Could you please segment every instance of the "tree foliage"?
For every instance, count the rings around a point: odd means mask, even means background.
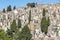
[[[11,36],[14,40],[16,39],[16,35],[18,31],[16,24],[16,20],[13,20],[12,24],[11,25],[10,29],[7,30],[7,34]]]
[[[31,20],[31,9],[29,12],[29,24]]]
[[[16,6],[14,6],[13,8],[15,11],[16,7]]]
[[[42,32],[47,33],[48,31],[48,27],[50,24],[50,22],[49,17],[47,21],[45,17],[43,17],[41,21],[41,28]]]
[[[25,25],[23,29],[22,27],[22,31],[18,31],[20,30],[15,28],[18,28],[16,26],[16,22],[15,19],[11,25],[11,29],[9,29],[7,30],[7,34],[11,36],[14,40],[30,40],[32,36],[31,32],[30,34],[30,28],[29,30],[28,25]],[[21,20],[18,21],[19,25],[19,29],[21,25],[20,24]],[[19,23],[19,21],[20,21],[20,22]],[[13,34],[14,33],[16,34]]]
[[[32,36],[30,32],[30,28],[29,30],[28,25],[25,25],[21,32],[20,31],[19,40],[30,40]]]
[[[21,21],[22,20],[18,19],[18,28],[21,28]]]
[[[45,9],[43,7],[43,16],[45,16]]]
[[[45,35],[48,31],[48,26],[50,25],[50,21],[49,16],[46,20],[45,13],[45,9],[43,9],[43,17],[41,21],[41,31],[45,33]]]
[[[0,40],[12,40],[11,36],[7,35],[3,30],[0,30]]]
[[[31,8],[35,7],[36,3],[27,3],[28,8],[29,7],[33,7]]]
[[[4,14],[5,12],[5,7],[3,10]]]
[[[12,25],[11,23],[10,29],[7,30],[7,34],[10,35],[13,39],[14,35],[14,33],[15,35],[17,31],[16,20],[13,20]]]
[[[16,20],[13,20],[13,23],[11,25],[11,30],[14,32],[16,32],[17,28],[16,24]]]
[[[13,33],[11,29],[8,29],[7,32],[7,34],[11,36],[12,37],[13,37]]]
[[[10,4],[7,8],[7,11],[11,11],[12,9]]]

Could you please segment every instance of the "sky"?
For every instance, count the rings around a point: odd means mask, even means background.
[[[8,5],[9,5],[13,6],[11,7],[16,6],[17,8],[26,6],[27,3],[31,3],[34,2],[38,4],[45,4],[56,3],[60,3],[60,0],[0,0],[0,9],[1,11],[4,7],[6,9]]]

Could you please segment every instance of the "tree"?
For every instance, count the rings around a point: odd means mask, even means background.
[[[41,30],[42,32],[47,33],[48,27],[47,22],[45,17],[43,17],[41,21]]]
[[[4,14],[5,12],[5,7],[3,10]]]
[[[16,22],[16,20],[13,20],[12,25],[11,23],[10,29],[7,30],[7,34],[13,37],[13,33],[16,33],[17,29]]]
[[[48,26],[50,25],[50,21],[49,16],[47,20],[45,14],[45,9],[43,9],[43,17],[41,21],[41,31],[45,33],[46,35],[48,31]]]
[[[50,24],[50,20],[48,16],[47,23],[48,27]]]
[[[15,40],[16,34],[18,31],[16,24],[16,20],[13,20],[12,25],[11,23],[10,29],[7,30],[7,34],[9,35]]]
[[[20,40],[31,40],[32,34],[30,32],[30,28],[29,30],[28,25],[25,25],[21,32],[18,34],[20,34],[18,38]]]
[[[5,38],[5,34],[3,30],[0,30],[0,40],[4,40]]]
[[[43,9],[43,16],[45,16],[45,9]]]
[[[11,6],[10,4],[7,8],[7,11],[11,11],[12,9],[11,10]]]
[[[22,31],[19,31],[19,29],[17,29],[17,27],[16,27],[16,20],[13,20],[12,24],[11,24],[11,28],[7,30],[7,35],[10,35],[8,37],[10,36],[11,38],[15,40],[30,40],[32,36],[32,34],[30,33],[30,29],[28,28],[28,25],[25,25],[24,28],[22,28]],[[19,23],[20,24],[21,21],[20,20],[18,21]],[[21,25],[19,25],[19,28]],[[20,21],[20,22],[19,21]],[[13,34],[14,33],[14,34]]]
[[[18,28],[22,27],[21,26],[21,21],[22,20],[18,19],[18,26],[16,26],[16,20],[13,20],[13,21],[11,25],[10,29],[7,30],[7,34],[11,36],[14,40],[18,40],[18,35],[19,37],[18,33],[20,32]]]
[[[21,21],[22,20],[18,19],[18,28],[21,28]]]
[[[14,11],[16,8],[16,6],[14,6],[13,9]]]
[[[31,8],[35,7],[36,3],[27,3],[28,8],[29,7],[33,7]]]
[[[0,40],[11,40],[13,39],[2,30],[0,30]]]
[[[12,32],[16,32],[17,31],[16,20],[13,20],[13,24],[12,22],[11,27]]]
[[[7,32],[7,34],[11,36],[12,37],[13,37],[13,33],[11,29],[8,29]]]
[[[9,35],[6,34],[5,36],[6,36],[4,40],[13,40],[13,38]]]
[[[29,12],[29,24],[31,20],[31,9]]]

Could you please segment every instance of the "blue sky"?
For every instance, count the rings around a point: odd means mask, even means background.
[[[27,3],[35,2],[36,3],[37,1],[37,4],[42,4],[55,3],[60,3],[60,0],[39,0],[41,1],[37,0],[0,0],[0,9],[1,11],[4,7],[6,9],[8,5],[9,5],[13,6],[11,7],[16,6],[17,8],[26,6]]]

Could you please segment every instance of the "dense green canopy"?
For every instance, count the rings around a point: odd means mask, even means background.
[[[45,14],[45,9],[43,9],[43,17],[41,21],[41,31],[45,33],[45,35],[48,31],[48,26],[50,25],[50,21],[49,17],[47,17],[45,16],[46,12]],[[47,19],[46,20],[46,18],[47,18]]]
[[[7,8],[7,11],[11,11],[12,9],[10,4]]]
[[[30,32],[30,28],[29,30],[28,25],[25,25],[23,29],[22,27],[22,31],[19,31],[19,30],[21,26],[21,20],[18,20],[18,26],[16,26],[16,20],[13,20],[13,23],[11,24],[11,28],[7,30],[7,34],[11,36],[14,40],[30,40],[32,36]],[[14,33],[14,34],[13,35],[13,33]]]
[[[16,22],[16,20],[13,20],[13,23],[11,25],[11,29],[14,33],[17,29]]]
[[[42,32],[47,33],[48,31],[48,27],[50,24],[50,22],[49,17],[47,21],[45,17],[43,17],[41,21],[41,28]]]
[[[0,40],[12,40],[11,36],[10,36],[4,32],[4,31],[0,29]]]
[[[33,7],[31,8],[35,7],[36,3],[28,3],[27,6],[29,7]]]
[[[28,29],[28,24],[27,26],[26,24],[20,33],[19,40],[31,40],[32,35],[31,35],[29,27]]]

